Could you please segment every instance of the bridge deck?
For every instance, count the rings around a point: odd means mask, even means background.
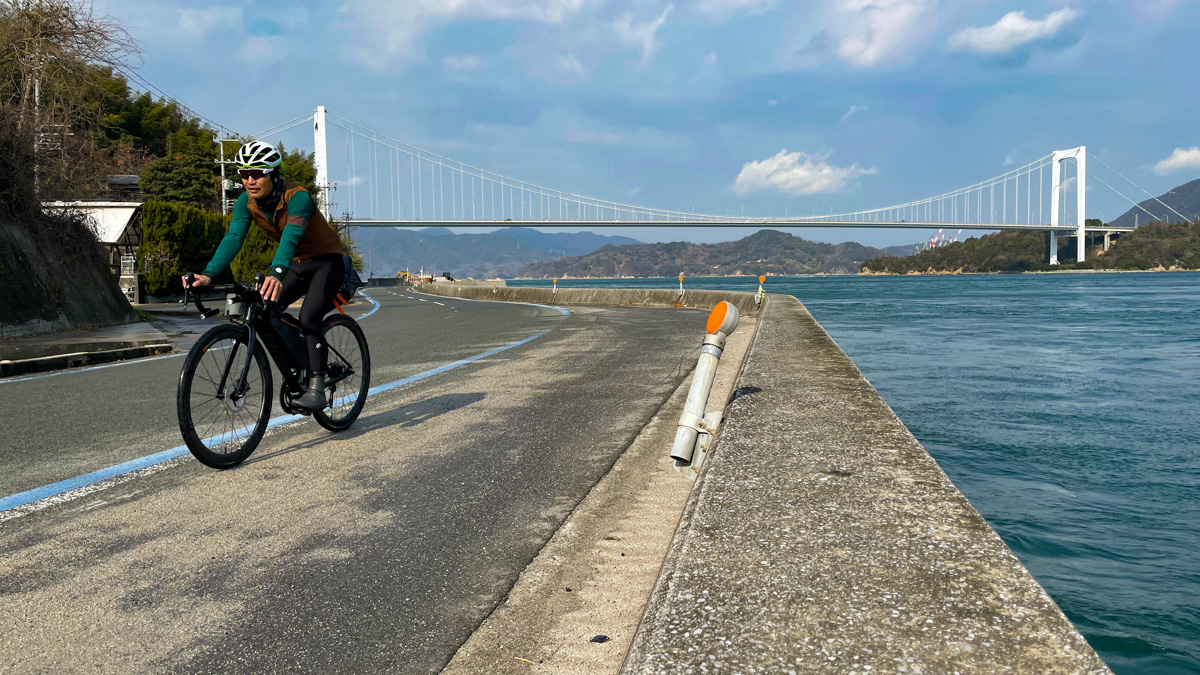
[[[612,227],[630,228],[647,227],[777,227],[781,228],[824,227],[910,229],[1030,230],[1035,231],[1054,231],[1073,234],[1077,233],[1078,227],[1045,224],[913,222],[905,221],[849,221],[827,220],[770,219],[674,220],[577,220],[563,219],[529,220],[520,219],[502,220],[431,219],[423,220],[401,219],[347,219],[346,224],[358,227],[449,227],[472,228],[521,227],[584,227],[589,228]],[[1135,227],[1106,225],[1098,228],[1088,227],[1084,230],[1089,233],[1120,233],[1133,231]]]

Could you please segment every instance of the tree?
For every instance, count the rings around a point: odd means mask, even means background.
[[[218,200],[219,178],[213,175],[212,161],[202,155],[179,153],[173,156],[164,157],[150,162],[140,173],[139,187],[147,198],[189,204],[200,208],[211,209],[215,207]]]
[[[24,143],[37,147],[32,170],[39,191],[61,192],[82,184],[96,186],[104,168],[104,156],[94,150],[93,131],[98,125],[97,109],[81,92],[92,91],[94,99],[103,97],[94,91],[96,64],[116,67],[137,53],[137,45],[123,28],[108,17],[96,15],[91,4],[83,0],[0,0],[0,116],[15,120],[14,131]]]

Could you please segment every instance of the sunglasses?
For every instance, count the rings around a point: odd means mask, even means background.
[[[243,180],[252,179],[259,180],[269,175],[270,171],[259,169],[245,169],[237,171],[239,175]]]

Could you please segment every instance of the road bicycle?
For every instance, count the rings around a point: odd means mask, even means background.
[[[192,288],[194,274],[185,275],[185,308],[190,295],[200,313],[208,319],[222,312],[203,305],[203,295],[226,294],[224,313],[229,322],[212,327],[192,346],[183,364],[177,391],[177,410],[180,429],[189,450],[203,464],[221,470],[244,462],[260,443],[269,423],[273,395],[272,372],[267,358],[273,359],[283,381],[279,391],[279,402],[285,413],[311,415],[322,427],[335,432],[349,428],[361,412],[367,398],[370,381],[370,358],[367,341],[359,324],[340,310],[323,319],[321,329],[329,354],[326,372],[326,408],[312,412],[292,405],[306,391],[307,349],[298,322],[272,302],[265,302],[258,291],[265,277],[259,274],[254,285],[236,284]]]

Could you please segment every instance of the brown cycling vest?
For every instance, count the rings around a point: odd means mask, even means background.
[[[304,260],[330,253],[342,254],[344,249],[341,239],[328,223],[318,208],[307,222],[304,235],[294,251],[293,261]],[[277,242],[280,241],[284,228],[289,224],[302,224],[302,218],[288,215],[287,205],[294,194],[308,191],[302,186],[285,182],[283,194],[280,198],[272,218],[268,218],[258,206],[253,198],[248,197],[247,206],[255,224]]]

